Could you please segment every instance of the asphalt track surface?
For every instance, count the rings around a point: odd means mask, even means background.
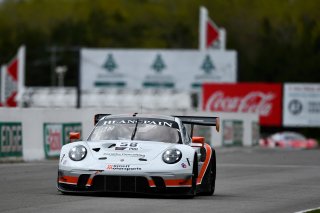
[[[294,212],[320,206],[320,150],[302,150],[298,151],[288,150],[269,150],[258,148],[230,148],[217,150],[217,160],[218,166],[217,171],[216,192],[214,196],[199,196],[192,199],[124,195],[110,196],[77,196],[63,195],[56,190],[57,161],[48,161],[28,163],[0,164],[0,212],[83,212],[87,213],[98,212],[104,212],[127,213],[132,212],[139,213],[150,212],[154,213],[185,212],[261,212]]]

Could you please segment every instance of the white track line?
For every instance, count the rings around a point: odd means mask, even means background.
[[[297,212],[294,213],[305,213],[310,211],[319,210],[320,208],[320,207],[318,207],[316,208],[304,210]]]

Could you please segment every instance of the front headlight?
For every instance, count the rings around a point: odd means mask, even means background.
[[[74,147],[69,151],[69,158],[75,161],[79,161],[85,158],[87,153],[87,149],[82,145],[78,145]]]
[[[162,156],[163,161],[168,164],[173,164],[177,162],[182,158],[182,154],[180,150],[176,149],[169,149],[165,151]]]

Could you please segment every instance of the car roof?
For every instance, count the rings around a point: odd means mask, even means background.
[[[304,135],[298,132],[288,131],[282,131],[284,132],[275,133],[283,136],[288,135],[299,135],[303,136]]]
[[[285,138],[286,137],[291,136],[295,136],[306,137],[302,134],[297,132],[289,131],[285,131],[283,132],[279,132],[272,135],[270,136],[274,139],[277,140],[281,140]]]
[[[141,114],[137,113],[136,115],[135,113],[133,114],[116,114],[108,115],[107,118],[123,118],[121,117],[125,118],[129,117],[144,118],[151,118],[160,119],[164,119],[172,121],[175,121],[175,117],[166,115],[152,114]],[[133,115],[135,114],[135,116]]]

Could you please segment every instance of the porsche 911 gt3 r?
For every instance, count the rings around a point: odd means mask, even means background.
[[[60,155],[57,185],[58,190],[64,193],[109,192],[150,193],[182,195],[193,196],[197,194],[212,195],[215,189],[216,169],[216,159],[215,150],[204,141],[204,137],[192,137],[194,125],[216,126],[217,132],[219,128],[219,118],[215,117],[147,115],[135,113],[131,115],[119,115],[99,114],[95,116],[95,127],[87,140],[70,143],[63,146]],[[81,134],[75,133],[70,133],[70,139],[79,139]],[[189,133],[186,126],[191,126]]]

